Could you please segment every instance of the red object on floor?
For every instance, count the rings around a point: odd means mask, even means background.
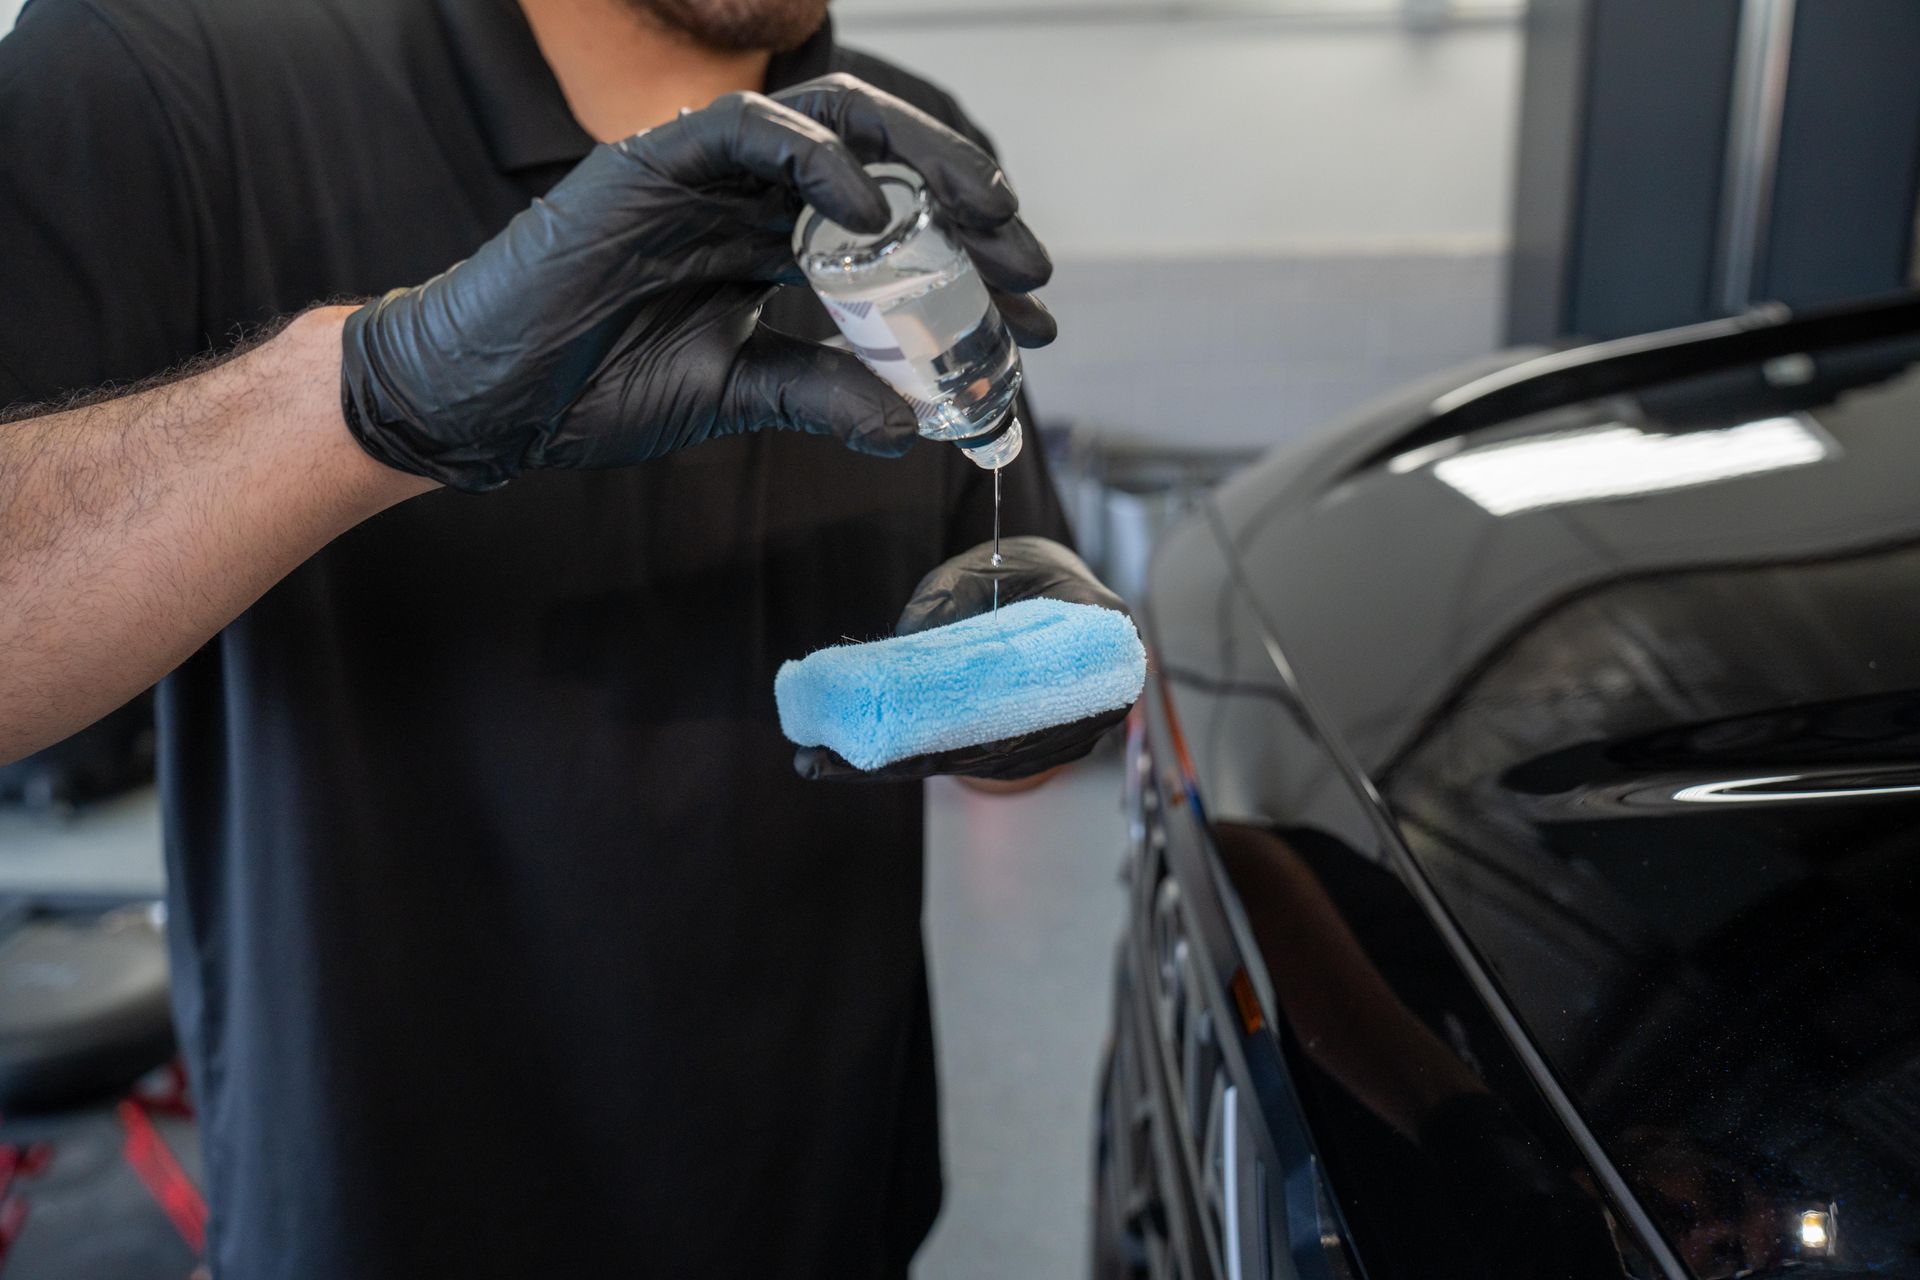
[[[6,1257],[24,1225],[29,1206],[22,1196],[11,1193],[17,1179],[33,1177],[45,1168],[51,1157],[51,1148],[42,1141],[23,1148],[14,1143],[0,1143],[0,1268],[4,1267]]]
[[[0,1267],[4,1267],[6,1257],[24,1224],[29,1209],[25,1199],[15,1195],[0,1202]]]
[[[184,1118],[193,1118],[194,1112],[188,1088],[184,1065],[178,1057],[136,1083],[130,1097],[149,1113]]]
[[[123,1150],[125,1159],[195,1255],[204,1255],[207,1215],[205,1201],[155,1127],[146,1109],[140,1102],[130,1099],[119,1103],[117,1114],[127,1132]]]

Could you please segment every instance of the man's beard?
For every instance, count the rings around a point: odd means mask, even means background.
[[[634,7],[665,26],[710,49],[732,52],[767,50],[782,52],[798,47],[819,28],[826,15],[828,0],[627,0]]]

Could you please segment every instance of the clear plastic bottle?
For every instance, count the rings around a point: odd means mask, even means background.
[[[914,406],[922,437],[957,443],[978,466],[997,469],[1020,455],[1024,434],[1013,409],[1022,374],[1018,350],[969,257],[938,224],[921,175],[902,164],[878,163],[865,166],[878,182],[895,217],[879,234],[854,233],[807,206],[796,224],[793,241],[796,260],[856,355]]]

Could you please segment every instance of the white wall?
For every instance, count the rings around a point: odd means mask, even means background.
[[[0,0],[0,34],[4,34],[10,28],[25,0]]]
[[[1237,18],[1207,5],[1208,16],[1177,18],[1178,6],[1127,19],[1119,4],[1041,2],[1056,19],[1001,21],[971,16],[959,0],[838,0],[834,9],[846,39],[917,69],[954,91],[996,138],[1035,226],[1062,257],[1287,252],[1426,244],[1488,248],[1504,241],[1521,45],[1518,23],[1479,21],[1420,35],[1392,16],[1394,3],[1345,4],[1374,16],[1319,22],[1284,16],[1299,4],[1265,5],[1280,16]]]
[[[1045,295],[1062,322],[1059,342],[1026,358],[1037,409],[1045,420],[1171,443],[1252,447],[1328,422],[1367,397],[1497,345],[1522,39],[1513,5],[1425,31],[1408,27],[1404,0],[835,0],[840,30],[849,42],[893,58],[947,86],[997,139],[1030,221],[1054,252],[1059,271]]]

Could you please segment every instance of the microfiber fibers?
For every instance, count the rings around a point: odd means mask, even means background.
[[[999,610],[912,635],[828,648],[783,664],[776,676],[775,693],[782,732],[798,746],[828,746],[857,768],[871,770],[911,756],[981,744],[1069,722],[1128,705],[1138,697],[1145,680],[1145,652],[1131,619],[1116,610],[1046,598],[1010,603]]]

